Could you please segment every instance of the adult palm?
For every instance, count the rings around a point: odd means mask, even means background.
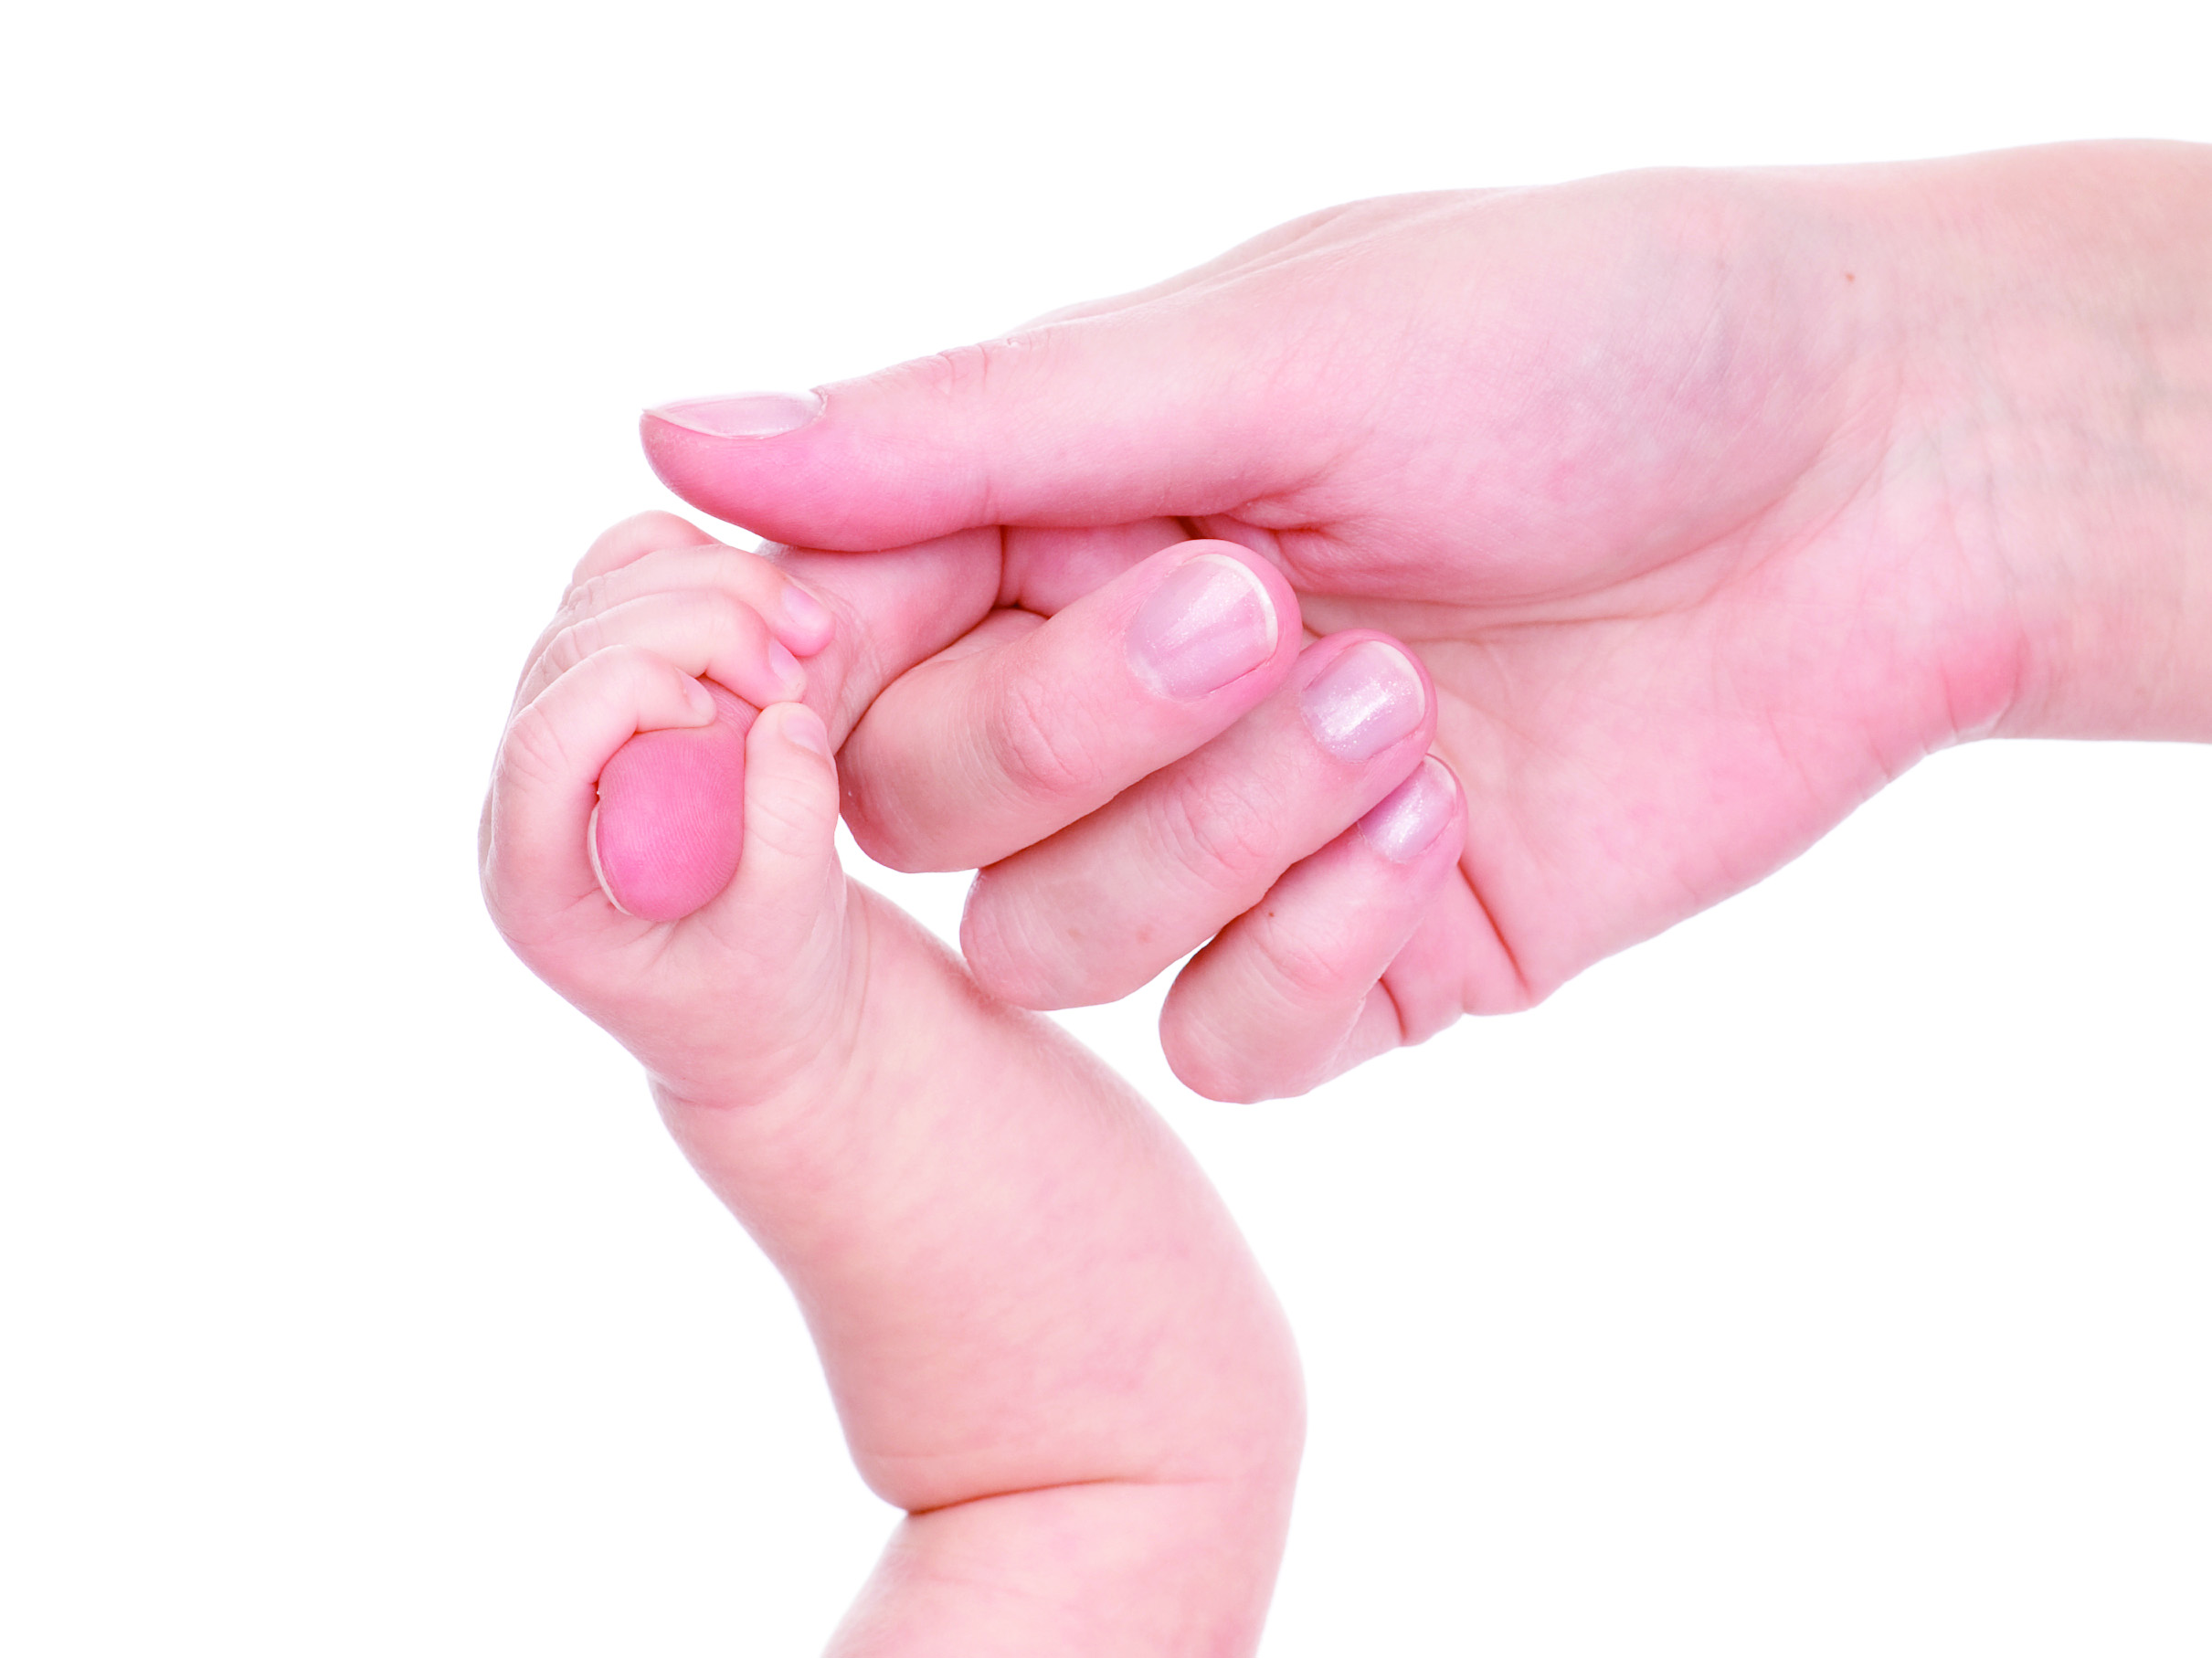
[[[2200,153],[2111,146],[1819,174],[1636,174],[1556,188],[1392,198],[1316,214],[1156,288],[1057,313],[1012,335],[827,388],[819,417],[769,439],[714,435],[731,404],[682,406],[646,424],[655,465],[693,502],[782,542],[820,549],[881,549],[966,531],[982,628],[883,692],[845,748],[849,806],[863,839],[906,865],[980,862],[944,713],[992,695],[991,653],[1017,644],[1078,732],[1100,727],[1095,639],[1008,618],[1009,608],[1048,615],[1184,533],[1241,543],[1282,571],[1310,629],[1379,628],[1413,647],[1434,682],[1435,736],[1468,797],[1466,850],[1376,990],[1338,983],[1327,938],[1357,933],[1356,915],[1286,928],[1275,908],[1328,904],[1325,890],[1280,886],[1191,969],[1170,999],[1164,1035],[1186,1078],[1217,1094],[1279,1093],[1471,1012],[1525,1007],[1589,964],[1759,880],[1931,749],[1996,728],[2087,729],[2126,722],[2053,689],[2084,658],[2178,650],[2180,634],[2104,639],[2063,552],[2088,536],[2184,512],[2180,491],[2084,489],[2120,455],[2154,484],[2177,470],[2143,430],[2105,417],[2154,379],[2155,287],[2104,280],[2175,231],[2152,185]],[[1102,892],[1144,877],[1138,808],[1066,787],[1067,767],[1014,766],[987,856],[1050,836],[1078,817]],[[1067,883],[1023,881],[1019,858],[980,887],[968,926],[980,977],[1022,1000],[1040,953],[1069,954],[1053,984],[1081,986],[1084,935],[1055,924]],[[1186,836],[1193,858],[1264,853],[1238,816],[1283,794],[1247,750],[1231,776],[1178,750],[1142,762],[1201,768],[1201,802],[1233,823]],[[2104,587],[2144,586],[2163,543],[2116,539],[2098,576]],[[1327,1053],[1280,1057],[1284,1030],[1318,1003],[1345,1011]],[[979,619],[950,606],[947,632]]]

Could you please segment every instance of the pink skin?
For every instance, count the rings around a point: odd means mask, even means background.
[[[1450,194],[1357,204],[1297,222],[1155,288],[1060,312],[1013,335],[788,399],[680,405],[644,422],[654,468],[687,501],[809,553],[778,555],[886,648],[850,681],[880,692],[842,750],[848,819],[872,854],[906,867],[967,867],[1080,832],[1101,890],[1212,890],[1207,973],[1180,987],[1162,1038],[1185,1079],[1237,1096],[1270,1092],[1282,1022],[1255,1017],[1291,968],[1318,995],[1316,964],[1270,954],[1366,922],[1367,909],[1263,929],[1237,918],[1338,902],[1328,882],[1293,879],[1312,845],[1267,833],[1339,789],[1286,722],[1264,755],[1199,726],[1128,731],[1114,640],[1075,602],[1193,533],[1247,548],[1284,579],[1310,626],[1376,628],[1412,646],[1435,690],[1434,747],[1466,783],[1474,817],[1458,865],[1377,985],[1336,984],[1332,1007],[1371,998],[1344,1062],[1475,1012],[1525,1008],[1592,963],[1760,880],[1931,750],[1987,734],[2212,737],[2212,150],[2110,143],[1832,172],[1633,174],[1540,190]],[[1053,861],[1027,856],[979,888],[965,935],[991,989],[1058,1000],[1119,993],[1130,962],[1055,925]],[[1180,767],[1192,880],[1163,869],[1139,778]],[[831,568],[840,555],[916,544],[908,587]],[[1260,906],[1204,871],[1223,859],[1279,872]]]
[[[1175,1136],[1116,1078],[1046,1021],[991,1000],[937,942],[838,869],[832,725],[788,693],[820,702],[844,729],[882,665],[938,648],[893,627],[873,640],[840,626],[775,563],[711,544],[682,522],[651,513],[616,527],[596,544],[524,670],[485,807],[480,846],[484,894],[497,926],[525,963],[639,1058],[670,1132],[787,1278],[814,1335],[857,1468],[874,1491],[908,1512],[831,1652],[838,1658],[1062,1653],[1071,1658],[1240,1658],[1256,1646],[1286,1532],[1303,1429],[1299,1371],[1282,1316],[1222,1205]],[[627,810],[621,756],[637,753],[640,789],[669,786],[656,747],[735,744],[741,699],[764,704],[714,787],[742,775],[737,867],[704,905],[658,922],[610,903],[591,865],[591,818]],[[1315,866],[1346,892],[1413,857],[1441,880],[1465,820],[1455,787],[1429,791],[1410,833],[1392,808]],[[1159,718],[1232,723],[1294,665],[1297,641],[1287,636],[1230,684],[1159,707]],[[843,561],[841,608],[869,601],[871,576],[928,584],[967,560]],[[1105,600],[1109,615],[1140,612],[1164,569]],[[774,647],[809,664],[801,686]]]
[[[1216,993],[1172,998],[1167,1028],[1193,1084],[1227,1098],[1296,1092],[1402,1037],[1398,1009],[1379,980],[1449,880],[1465,818],[1455,781],[1439,834],[1402,857],[1380,855],[1354,822],[1406,780],[1434,734],[1436,696],[1416,660],[1386,636],[1354,631],[1313,640],[1297,627],[1297,598],[1269,565],[1233,544],[1177,542],[1145,558],[1130,544],[1120,573],[1072,601],[1043,589],[1001,595],[970,535],[881,555],[741,554],[668,514],[646,513],[608,532],[587,557],[524,678],[518,710],[594,648],[649,635],[667,651],[701,665],[714,702],[739,708],[715,683],[796,686],[841,742],[890,681],[927,716],[931,748],[950,759],[931,784],[960,814],[960,850],[1003,879],[1053,867],[1061,909],[1136,945],[1124,968],[1146,977],[1144,953],[1171,935],[1187,950],[1214,929],[1190,930],[1191,916],[1274,887],[1297,901],[1287,918],[1259,912],[1221,931],[1187,987],[1242,983],[1247,992],[1230,1024],[1203,1017]],[[742,765],[728,741],[708,726],[633,735],[598,775],[597,823],[583,832],[607,896],[643,919],[681,919],[718,892],[742,835],[727,807]],[[1064,805],[1107,806],[1125,770],[1155,754],[1197,751],[1148,780],[1154,868],[1136,881],[1071,838],[1019,855],[1024,802],[1010,777],[1049,777]],[[1051,937],[984,933],[990,911],[978,903],[968,947],[992,971],[1049,976],[1066,955]],[[1241,810],[1224,818],[1217,774],[1244,766],[1285,731],[1306,734],[1281,795],[1240,791]],[[1205,856],[1184,858],[1180,833],[1205,826]],[[778,643],[807,657],[803,677],[772,656]],[[785,618],[772,635],[738,599]],[[1064,699],[1099,716],[1088,726],[1068,716]],[[1217,1040],[1233,1028],[1257,1061]],[[1056,713],[1053,722],[1008,717],[1024,708]]]
[[[534,646],[515,697],[518,713],[562,674],[619,639],[695,661],[716,717],[709,726],[641,733],[612,756],[602,772],[586,842],[600,888],[619,907],[642,919],[672,922],[702,907],[728,883],[742,851],[743,746],[758,706],[802,692],[806,681],[798,658],[820,651],[831,637],[831,618],[815,599],[757,559],[737,554],[683,521],[660,516],[619,524],[600,537],[578,565],[559,612]]]
[[[724,435],[649,420],[656,465],[701,505],[819,550],[747,558],[661,514],[602,537],[525,671],[484,816],[483,884],[496,921],[524,959],[638,1054],[679,1143],[789,1277],[818,1339],[858,1465],[908,1517],[833,1653],[1248,1653],[1280,1546],[1297,1439],[1297,1374],[1279,1320],[1212,1195],[1155,1119],[1047,1027],[990,1001],[958,964],[834,869],[838,788],[861,833],[905,861],[990,860],[970,928],[1046,941],[993,970],[1101,970],[1037,900],[1088,869],[1099,892],[1212,892],[1233,908],[1170,993],[1162,1033],[1183,1074],[1217,1093],[1289,1092],[1470,1008],[1522,1006],[1591,959],[1754,880],[1928,748],[1988,732],[2212,737],[2212,160],[2184,147],[2104,146],[1828,174],[1613,180],[1553,191],[1376,204],[1303,222],[1162,288],[793,404],[746,404]],[[650,921],[609,903],[590,867],[590,816],[626,742],[713,728],[719,689],[765,708],[745,740],[742,850],[728,883],[681,921]],[[1194,555],[1243,562],[1277,624],[1271,649],[1229,679],[1141,670],[1127,641],[1205,633],[1139,623]],[[1320,764],[1313,749],[1345,722],[1298,712],[1334,656],[1397,639],[1422,659],[1421,725]],[[1418,754],[1430,740],[1476,787],[1475,829],[1453,772]],[[1072,863],[1051,850],[1071,824],[1097,840]],[[1300,615],[1352,633],[1307,640]]]
[[[598,804],[589,825],[593,867],[608,897],[627,913],[651,921],[675,922],[705,906],[726,887],[737,870],[742,851],[745,741],[758,710],[719,686],[707,684],[717,712],[712,725],[695,729],[643,732],[630,738],[606,764],[598,779]]]

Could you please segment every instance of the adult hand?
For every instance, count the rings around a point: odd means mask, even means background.
[[[1180,1075],[1222,1097],[1285,1093],[1468,1012],[1525,1008],[1584,966],[1762,878],[1930,750],[1980,734],[2212,735],[2212,151],[2183,145],[2092,145],[1836,172],[1631,174],[1548,189],[1382,199],[1301,219],[1155,289],[1060,312],[1015,334],[799,396],[698,400],[649,415],[644,437],[658,471],[687,501],[782,543],[846,552],[929,543],[922,565],[963,558],[994,606],[971,635],[884,688],[844,748],[848,818],[871,853],[903,868],[983,864],[962,942],[985,985],[1034,1007],[1110,998],[1219,929],[1169,996],[1162,1037]],[[1125,731],[1134,606],[1105,618],[1074,601],[1111,580],[1150,582],[1186,535],[1234,543],[1279,570],[1312,628],[1375,630],[1413,647],[1427,681],[1392,699],[1383,641],[1369,635],[1367,704],[1414,710],[1467,792],[1466,848],[1441,895],[1379,904],[1389,872],[1346,882],[1308,857],[1350,821],[1325,719],[1293,714],[1297,681],[1221,731]],[[1361,810],[1388,782],[1361,772]]]

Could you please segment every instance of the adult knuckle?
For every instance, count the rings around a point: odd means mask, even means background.
[[[1015,791],[1021,796],[1089,803],[1100,787],[1097,764],[1082,723],[1071,717],[1064,695],[1044,677],[1021,673],[1003,681],[990,702],[985,735],[990,753]]]
[[[1275,928],[1264,944],[1268,969],[1289,1001],[1300,1006],[1340,998],[1345,989],[1345,970],[1333,929],[1294,924]]]
[[[1179,862],[1214,885],[1235,892],[1268,883],[1281,871],[1271,806],[1246,784],[1232,778],[1190,779],[1162,794],[1159,804],[1160,836]]]
[[[988,395],[995,379],[999,378],[1009,351],[1021,348],[1005,339],[958,345],[929,354],[905,365],[905,372],[925,388],[950,401]]]

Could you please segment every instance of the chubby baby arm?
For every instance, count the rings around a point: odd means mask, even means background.
[[[697,675],[740,679],[777,666],[754,625],[778,611],[776,566],[746,554],[693,548],[650,551],[671,580],[710,579],[753,616],[674,597],[623,618],[594,600],[547,638],[572,636],[555,663],[527,672],[486,811],[485,886],[496,919],[525,960],[645,1061],[662,1115],[697,1168],[779,1265],[805,1309],[863,1477],[908,1515],[831,1650],[837,1654],[1239,1654],[1255,1646],[1286,1523],[1303,1421],[1296,1358],[1277,1307],[1219,1200],[1173,1135],[1118,1080],[1050,1024],[982,997],[957,959],[891,906],[844,880],[834,853],[837,784],[822,723],[804,706],[772,700],[746,736],[743,848],[730,885],[693,915],[657,924],[609,903],[591,867],[589,834],[600,769],[639,731],[708,726],[715,711]]]
[[[873,895],[854,888],[852,915],[869,959],[855,1066],[840,1093],[743,1112],[658,1089],[664,1116],[693,1163],[785,1271],[818,1341],[857,1466],[878,1494],[909,1511],[872,1583],[831,1647],[837,1654],[1242,1654],[1256,1644],[1287,1517],[1302,1426],[1297,1362],[1277,1308],[1217,1198],[1168,1129],[1113,1076],[1045,1021],[983,998],[943,947]]]

